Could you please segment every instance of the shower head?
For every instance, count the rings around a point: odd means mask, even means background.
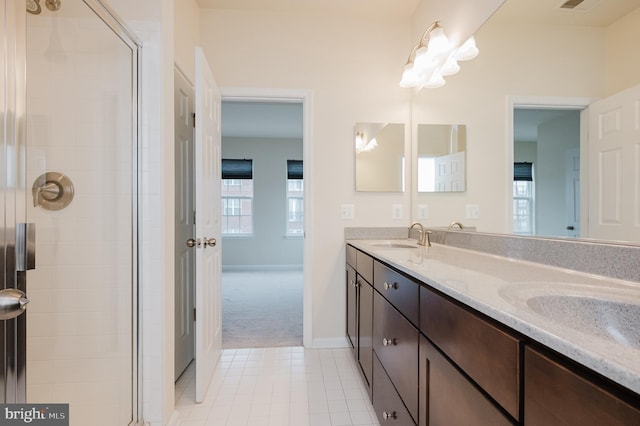
[[[39,0],[27,0],[26,3],[26,8],[29,13],[36,14],[36,15],[41,13],[41,7],[39,3]]]
[[[61,1],[59,0],[46,0],[45,3],[46,6],[48,10],[52,11],[56,11],[60,9],[61,5]]]

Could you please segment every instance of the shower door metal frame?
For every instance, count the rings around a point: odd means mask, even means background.
[[[26,143],[26,6],[24,0],[0,0],[1,39],[0,54],[0,106],[3,110],[1,129],[4,139],[0,141],[3,152],[0,181],[0,219],[4,225],[0,233],[0,270],[2,274],[0,288],[17,288],[26,292],[26,273],[16,271],[16,231],[18,223],[26,221],[26,163],[25,159]],[[141,167],[140,142],[141,138],[139,101],[140,97],[140,75],[142,43],[111,8],[100,0],[82,0],[111,31],[131,49],[132,166],[132,195],[131,228],[132,270],[131,282],[132,310],[132,369],[131,373],[132,399],[131,425],[142,424],[142,376],[139,314],[141,310],[139,285],[140,281],[139,260],[139,218]],[[0,402],[26,402],[26,314],[13,319],[0,321]],[[13,164],[8,156],[13,155]]]
[[[15,288],[26,292],[26,272],[17,270],[17,230],[20,223],[26,222],[26,190],[24,167],[20,168],[20,163],[24,161],[25,144],[26,64],[26,5],[18,0],[3,0],[0,4],[0,18],[2,22],[1,70],[2,84],[0,96],[2,104],[2,144],[0,188],[0,219],[4,222],[0,239],[0,267],[2,274],[1,289]],[[0,400],[9,403],[25,402],[26,394],[26,315],[22,314],[16,318],[0,321]]]

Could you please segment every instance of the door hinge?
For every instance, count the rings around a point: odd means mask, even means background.
[[[193,308],[193,320],[195,323],[196,319],[196,308]]]
[[[194,209],[193,214],[193,222],[195,225],[196,221],[196,212]]]
[[[193,126],[195,129],[196,125],[196,114],[194,113],[192,113],[193,122]]]

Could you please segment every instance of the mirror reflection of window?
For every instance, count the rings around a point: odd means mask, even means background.
[[[534,218],[535,206],[534,171],[533,164],[528,162],[515,162],[514,167],[513,198],[513,232],[517,234],[527,235],[531,235],[535,234],[535,222]]]

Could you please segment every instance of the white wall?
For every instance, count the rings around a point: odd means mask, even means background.
[[[637,41],[640,40],[640,7],[607,28],[606,34],[607,62],[607,96],[640,83],[640,53],[637,47]]]
[[[234,267],[258,266],[269,267],[277,266],[284,267],[302,267],[303,241],[301,237],[285,237],[287,212],[286,186],[287,178],[287,160],[303,160],[302,140],[297,139],[236,138],[226,137],[222,139],[222,158],[237,159],[253,159],[253,169],[254,194],[253,203],[253,235],[245,237],[222,237],[222,260],[223,268]]]
[[[180,29],[174,32],[174,59],[176,64],[192,84],[195,82],[195,46],[200,46],[200,22],[199,18],[200,10],[195,0],[178,0],[174,6],[174,21],[175,27]]]
[[[344,16],[203,10],[201,16],[202,44],[219,85],[223,87],[243,87],[308,90],[313,91],[312,150],[313,166],[305,168],[305,176],[312,175],[311,188],[308,194],[312,199],[311,223],[306,224],[307,238],[311,238],[312,250],[304,255],[311,258],[313,334],[314,345],[335,345],[344,343],[344,226],[408,226],[409,194],[395,193],[374,194],[354,192],[354,156],[353,129],[356,122],[408,122],[410,92],[399,88],[398,83],[409,45],[409,28],[405,21],[378,21],[355,16]],[[355,221],[340,220],[340,205],[344,203],[355,204]],[[402,220],[391,220],[391,204],[403,204],[405,216]]]
[[[535,204],[536,234],[541,235],[559,236],[567,235],[566,190],[566,155],[568,150],[580,148],[580,111],[571,111],[562,116],[540,124],[538,128],[537,157],[535,172],[535,189],[536,195]]]

